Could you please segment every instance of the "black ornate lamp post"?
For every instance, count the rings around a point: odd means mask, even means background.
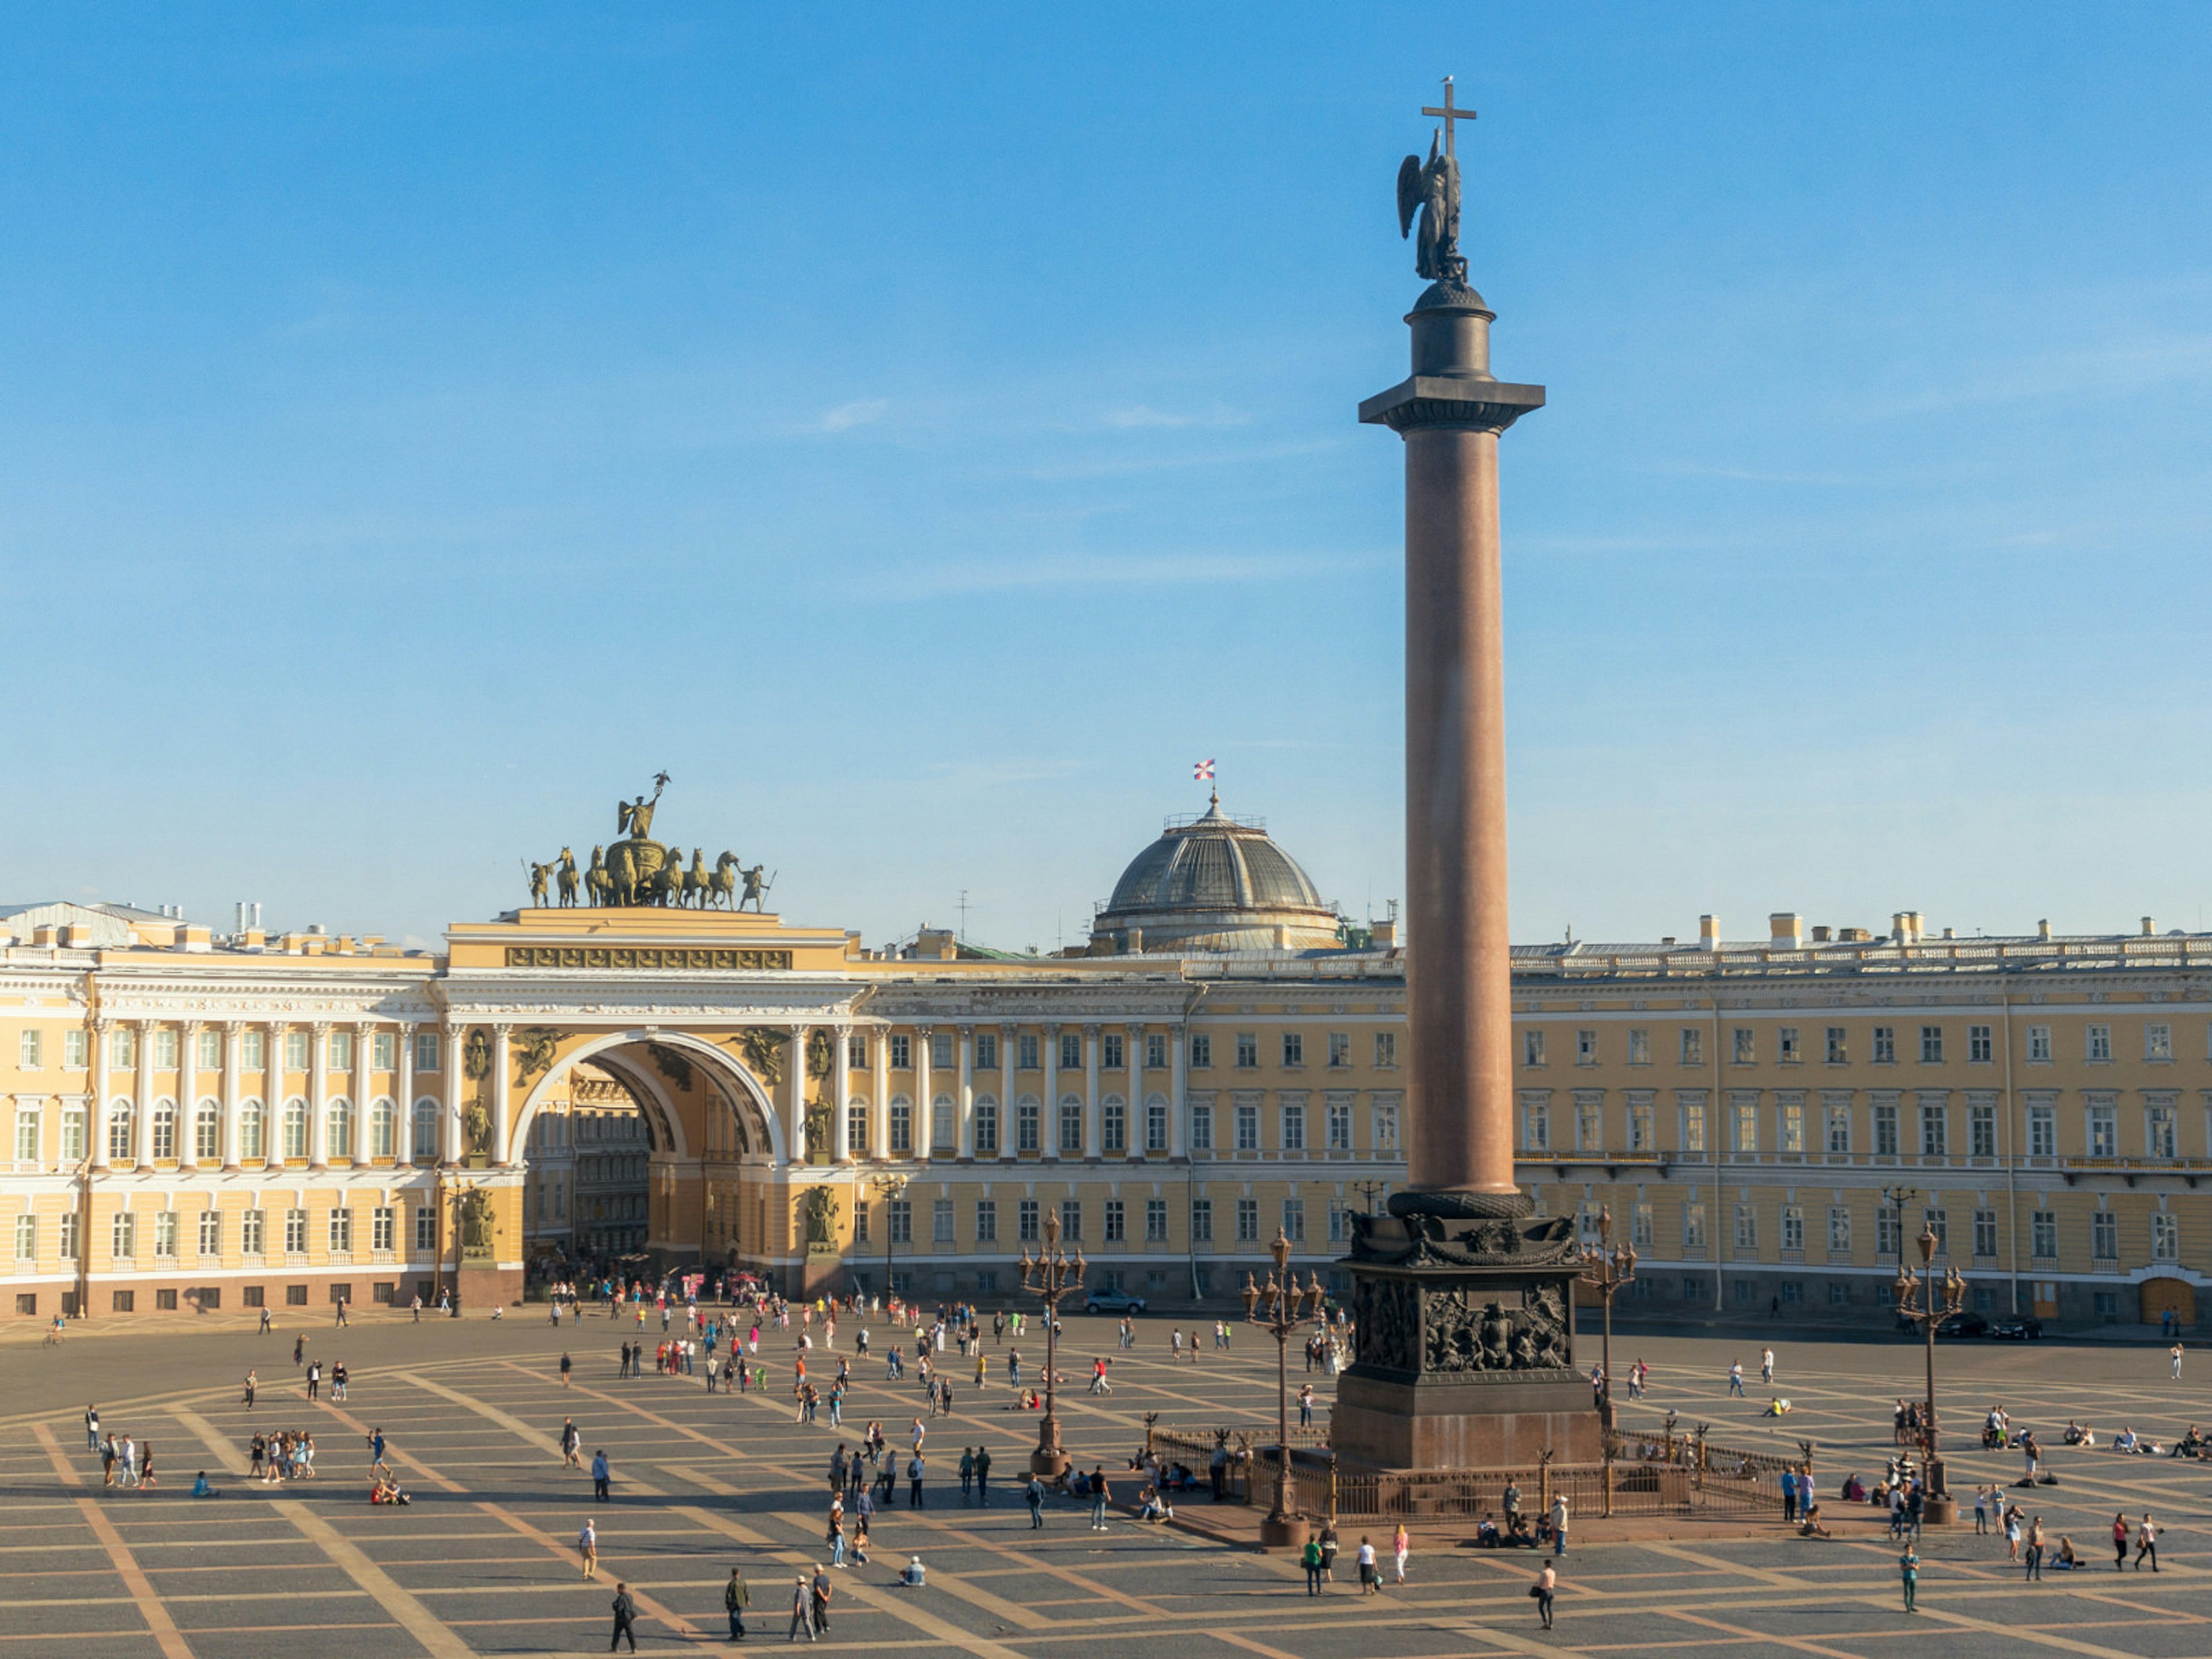
[[[884,1174],[871,1177],[870,1185],[885,1200],[884,1233],[886,1253],[886,1276],[884,1289],[884,1304],[887,1310],[893,1298],[892,1267],[896,1235],[891,1218],[890,1206],[908,1187],[908,1176],[898,1174]]]
[[[1287,1420],[1287,1339],[1318,1312],[1327,1294],[1316,1273],[1310,1273],[1308,1286],[1301,1291],[1289,1267],[1292,1247],[1280,1228],[1269,1250],[1275,1264],[1264,1287],[1255,1285],[1248,1272],[1243,1293],[1246,1322],[1256,1325],[1275,1337],[1279,1350],[1279,1470],[1273,1505],[1261,1527],[1261,1543],[1271,1547],[1294,1547],[1304,1545],[1309,1529],[1294,1501]]]
[[[1071,1257],[1060,1245],[1060,1224],[1057,1215],[1048,1211],[1044,1218],[1044,1243],[1034,1260],[1024,1247],[1019,1260],[1023,1289],[1040,1297],[1046,1312],[1048,1347],[1045,1363],[1045,1412],[1040,1425],[1038,1444],[1029,1460],[1034,1474],[1054,1480],[1066,1470],[1070,1460],[1060,1443],[1056,1409],[1056,1345],[1059,1305],[1064,1295],[1080,1288],[1086,1265],[1079,1249]]]
[[[1948,1492],[1944,1466],[1939,1454],[1935,1388],[1935,1344],[1940,1323],[1960,1312],[1965,1301],[1966,1283],[1962,1275],[1948,1265],[1939,1282],[1932,1261],[1939,1241],[1929,1222],[1917,1239],[1924,1278],[1901,1266],[1896,1283],[1896,1306],[1899,1317],[1920,1323],[1924,1329],[1926,1392],[1923,1430],[1923,1521],[1932,1524],[1949,1524],[1956,1519],[1956,1502]]]
[[[1611,1306],[1615,1294],[1635,1279],[1636,1254],[1631,1245],[1611,1246],[1609,1209],[1601,1208],[1599,1218],[1600,1242],[1596,1247],[1585,1247],[1581,1253],[1583,1268],[1578,1282],[1596,1291],[1602,1305],[1602,1342],[1601,1363],[1603,1382],[1600,1408],[1603,1425],[1609,1430],[1615,1425],[1612,1390],[1613,1375],[1610,1357]]]
[[[1352,1190],[1360,1193],[1367,1201],[1366,1212],[1370,1215],[1376,1214],[1375,1199],[1389,1191],[1389,1182],[1369,1180],[1348,1182]]]

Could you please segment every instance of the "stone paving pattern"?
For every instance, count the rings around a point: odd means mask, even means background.
[[[602,1317],[560,1329],[522,1313],[501,1322],[362,1317],[346,1332],[308,1325],[311,1353],[352,1370],[349,1404],[309,1404],[291,1358],[294,1327],[262,1337],[241,1323],[104,1321],[50,1348],[21,1328],[0,1340],[1,1650],[213,1659],[307,1653],[455,1656],[604,1650],[614,1581],[632,1584],[647,1649],[724,1641],[721,1586],[734,1563],[753,1584],[752,1641],[785,1642],[792,1576],[824,1557],[825,1469],[831,1449],[875,1415],[897,1448],[924,1402],[916,1382],[887,1383],[880,1358],[861,1367],[845,1430],[797,1424],[786,1398],[709,1396],[698,1379],[615,1378],[618,1330]],[[1925,1540],[1919,1613],[1901,1612],[1893,1547],[1869,1524],[1826,1543],[1717,1529],[1711,1539],[1577,1540],[1565,1564],[1556,1632],[1541,1632],[1525,1591],[1536,1564],[1528,1554],[1414,1547],[1407,1586],[1364,1600],[1346,1561],[1330,1595],[1310,1600],[1295,1562],[1117,1517],[1104,1535],[1063,1499],[1036,1534],[1012,1488],[1036,1420],[1005,1409],[1005,1346],[992,1349],[992,1387],[958,1391],[959,1416],[930,1421],[927,1509],[888,1508],[874,1530],[873,1565],[842,1571],[830,1641],[847,1648],[1036,1659],[1093,1652],[1380,1659],[1491,1653],[1874,1654],[1911,1633],[1938,1637],[1948,1656],[2049,1649],[2081,1655],[2212,1656],[2212,1468],[2057,1446],[2068,1415],[2172,1439],[2194,1415],[2211,1424],[2212,1351],[2176,1385],[2162,1348],[1960,1343],[1943,1347],[1944,1400],[1964,1446],[1993,1401],[2038,1428],[2063,1484],[2035,1494],[2050,1531],[2070,1533],[2091,1568],[2029,1585],[1969,1523]],[[1890,1406],[1918,1374],[1919,1349],[1899,1340],[1780,1339],[1782,1326],[1739,1335],[1616,1334],[1616,1362],[1649,1358],[1654,1389],[1631,1423],[1675,1408],[1749,1449],[1818,1440],[1824,1503],[1848,1469],[1875,1475],[1888,1449]],[[1071,1447],[1113,1468],[1141,1442],[1144,1411],[1181,1424],[1273,1419],[1274,1355],[1256,1333],[1171,1368],[1163,1320],[1140,1321],[1137,1349],[1116,1353],[1113,1321],[1071,1319],[1063,1364],[1080,1374],[1094,1352],[1114,1356],[1115,1394],[1062,1400]],[[92,1401],[107,1428],[154,1442],[161,1489],[104,1492],[80,1423]],[[243,1449],[252,1428],[307,1427],[318,1443],[319,1480],[276,1487],[246,1482]],[[2116,1507],[2166,1526],[2161,1573],[2112,1571],[2106,1535]],[[364,1435],[380,1425],[416,1502],[404,1510],[368,1505]],[[594,1506],[587,1475],[562,1468],[556,1436],[568,1414],[614,1465],[615,1502]],[[988,1442],[1006,1489],[987,1508],[962,1504],[955,1468],[963,1440]],[[1759,1418],[1758,1351],[1773,1340],[1793,1413],[1779,1423]],[[1959,1449],[1954,1486],[2018,1476],[2017,1457]],[[573,1539],[587,1513],[600,1522],[600,1582],[580,1582]],[[927,1589],[901,1590],[893,1573],[915,1552],[928,1564]],[[763,1334],[773,1387],[787,1387],[789,1351]],[[249,1364],[261,1373],[260,1406],[248,1415],[237,1384]],[[1751,1371],[1750,1399],[1726,1397],[1730,1358]],[[200,1468],[220,1478],[220,1501],[188,1498]],[[556,1372],[564,1349],[576,1362],[571,1387]],[[1017,1344],[1033,1369],[1043,1344]]]

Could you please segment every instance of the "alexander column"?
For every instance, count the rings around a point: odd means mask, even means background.
[[[1499,381],[1489,369],[1491,308],[1471,285],[1457,244],[1460,195],[1455,126],[1474,112],[1455,106],[1449,79],[1427,160],[1407,155],[1397,178],[1401,234],[1418,228],[1416,272],[1431,282],[1405,319],[1412,331],[1410,377],[1359,406],[1361,422],[1388,426],[1404,440],[1406,494],[1407,893],[1408,923],[1408,1189],[1392,1197],[1389,1218],[1359,1218],[1351,1258],[1358,1328],[1355,1362],[1340,1382],[1331,1437],[1338,1451],[1386,1467],[1468,1467],[1530,1462],[1547,1446],[1566,1462],[1596,1459],[1602,1443],[1589,1388],[1575,1370],[1572,1350],[1573,1222],[1535,1219],[1514,1177],[1498,461],[1500,434],[1545,400],[1542,386]]]

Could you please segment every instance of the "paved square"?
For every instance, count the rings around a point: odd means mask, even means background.
[[[349,1364],[349,1401],[308,1403],[291,1357],[295,1328],[262,1337],[241,1323],[103,1322],[48,1348],[27,1332],[1,1343],[0,1514],[0,1649],[185,1659],[337,1651],[450,1656],[604,1650],[615,1580],[633,1587],[647,1648],[724,1641],[721,1585],[735,1564],[752,1585],[751,1640],[785,1640],[793,1576],[822,1559],[828,1457],[873,1416],[901,1447],[924,1402],[915,1382],[888,1382],[880,1358],[860,1366],[844,1429],[793,1421],[788,1346],[763,1334],[769,1396],[709,1396],[698,1379],[616,1378],[618,1329],[600,1317],[559,1330],[521,1314],[501,1322],[364,1317],[345,1332],[308,1327],[310,1356]],[[1941,1355],[1956,1490],[2019,1475],[2019,1459],[1970,1449],[1982,1410],[1999,1401],[2040,1431],[2062,1485],[2033,1495],[2051,1533],[2071,1535],[2088,1567],[2024,1585],[2001,1542],[1965,1525],[1925,1540],[1919,1614],[1901,1613],[1893,1553],[1879,1528],[1854,1515],[1830,1543],[1689,1523],[1631,1542],[1580,1538],[1565,1565],[1558,1631],[1540,1632],[1524,1591],[1536,1564],[1524,1555],[1413,1547],[1407,1586],[1364,1600],[1348,1580],[1310,1600],[1296,1563],[1118,1518],[1103,1535],[1063,1500],[1035,1533],[1011,1487],[1036,1419],[1006,1409],[1005,1346],[992,1349],[992,1387],[960,1389],[957,1416],[928,1420],[927,1508],[887,1507],[875,1527],[872,1563],[841,1572],[830,1641],[847,1648],[1042,1659],[1098,1650],[1267,1658],[1664,1650],[1870,1656],[1916,1632],[1961,1656],[2039,1647],[2084,1655],[2212,1655],[2205,1467],[2057,1446],[2067,1416],[2172,1439],[2197,1415],[2210,1352],[2177,1385],[2162,1349],[1957,1343]],[[1826,1510],[1844,1472],[1877,1474],[1888,1449],[1891,1405],[1917,1374],[1919,1350],[1903,1340],[1780,1340],[1754,1331],[1737,1336],[1615,1335],[1616,1363],[1650,1359],[1654,1389],[1632,1424],[1675,1408],[1734,1446],[1779,1449],[1814,1438]],[[1115,1393],[1062,1401],[1071,1447],[1112,1468],[1141,1443],[1145,1412],[1184,1425],[1272,1419],[1273,1352],[1241,1329],[1232,1352],[1170,1366],[1162,1320],[1141,1322],[1135,1350],[1116,1353],[1113,1321],[1072,1319],[1065,1362],[1114,1356]],[[158,1491],[104,1490],[80,1421],[91,1401],[106,1428],[154,1443]],[[318,1478],[273,1487],[243,1479],[248,1436],[287,1426],[315,1435]],[[2107,1535],[2116,1509],[2167,1528],[2159,1571],[2112,1571]],[[364,1436],[380,1427],[416,1501],[404,1510],[368,1504]],[[587,1476],[562,1468],[556,1437],[568,1416],[614,1468],[614,1501],[595,1505]],[[963,1503],[954,1468],[963,1443],[990,1445],[1000,1480],[988,1508]],[[1762,1420],[1757,1357],[1774,1340],[1790,1417]],[[586,1516],[600,1525],[599,1582],[581,1582],[573,1540]],[[913,1553],[928,1565],[926,1590],[898,1589],[894,1571]],[[249,1365],[260,1372],[260,1403],[248,1413],[237,1385]],[[1727,1397],[1729,1360],[1751,1372],[1750,1399]],[[219,1502],[189,1498],[199,1468],[222,1486]],[[1043,1355],[1035,1339],[1017,1344],[1032,1370]]]

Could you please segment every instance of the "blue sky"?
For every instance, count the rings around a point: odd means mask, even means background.
[[[611,802],[668,769],[660,831],[769,864],[787,915],[885,938],[967,911],[973,936],[1012,947],[1072,939],[1164,814],[1202,805],[1190,762],[1218,757],[1225,804],[1269,825],[1348,911],[1380,910],[1401,882],[1398,443],[1352,413],[1403,371],[1402,313],[1419,289],[1392,218],[1392,178],[1446,71],[1482,117],[1463,142],[1471,271],[1496,308],[1499,373],[1548,384],[1551,404],[1505,441],[1515,931],[1522,939],[1692,934],[1701,910],[1750,936],[1773,908],[1870,927],[1907,907],[1963,932],[2211,924],[2205,860],[2212,262],[2212,12],[2192,7],[1370,6],[653,8],[644,21],[581,7],[150,8],[0,14],[0,574],[11,672],[0,747],[0,899],[79,895],[180,904],[219,925],[250,897],[276,923],[425,938],[518,901],[518,857],[612,838]]]

